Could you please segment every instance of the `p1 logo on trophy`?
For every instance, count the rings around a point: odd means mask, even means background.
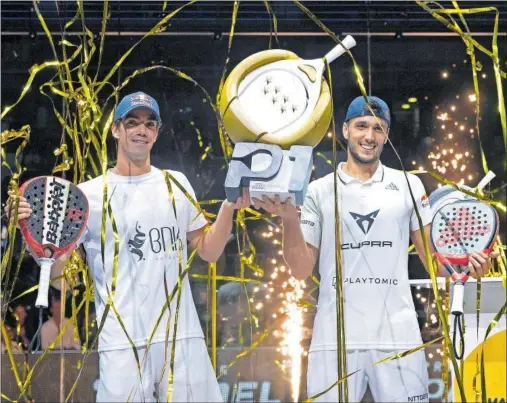
[[[252,143],[237,143],[234,149],[225,184],[226,196],[229,201],[235,201],[241,194],[241,187],[249,186],[250,197],[262,198],[263,195],[272,198],[279,194],[282,203],[291,197],[291,203],[297,205],[303,204],[312,169],[312,147],[294,145],[287,151],[276,145]]]

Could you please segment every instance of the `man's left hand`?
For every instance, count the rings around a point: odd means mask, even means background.
[[[250,200],[249,191],[247,187],[243,187],[242,190],[242,194],[241,196],[237,198],[236,202],[231,202],[227,200],[223,201],[223,206],[230,209],[235,210],[246,208],[250,206]]]
[[[485,276],[490,270],[493,266],[493,259],[499,256],[499,252],[492,252],[488,255],[482,252],[475,252],[470,254],[468,266],[470,273],[469,275],[474,278],[479,278]]]

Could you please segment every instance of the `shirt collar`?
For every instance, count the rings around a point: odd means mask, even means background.
[[[364,182],[363,182],[358,178],[353,177],[346,173],[343,168],[344,162],[340,162],[338,166],[337,171],[338,176],[341,182],[346,185],[355,181],[360,183],[379,182],[383,181],[384,175],[384,169],[383,164],[379,162],[377,169],[374,174],[371,178]]]

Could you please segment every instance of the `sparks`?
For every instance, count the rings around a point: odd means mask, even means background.
[[[303,317],[302,310],[298,303],[303,296],[303,290],[301,282],[291,277],[289,281],[293,287],[293,291],[287,292],[286,296],[285,305],[287,314],[287,318],[283,326],[285,330],[281,344],[284,351],[291,359],[291,378],[292,398],[294,402],[298,402],[299,396],[301,369],[301,358],[303,351],[301,344],[303,333]]]

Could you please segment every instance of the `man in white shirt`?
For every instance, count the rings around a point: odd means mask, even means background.
[[[334,185],[335,175],[338,185],[345,322],[347,373],[357,372],[348,378],[348,399],[352,402],[361,401],[368,385],[376,402],[428,401],[428,376],[424,351],[420,350],[405,357],[372,366],[374,362],[422,344],[408,279],[408,248],[410,238],[426,268],[426,261],[421,232],[407,182],[410,184],[428,241],[431,216],[429,204],[422,182],[417,176],[386,167],[380,163],[380,155],[388,138],[390,122],[390,112],[386,102],[376,97],[367,97],[374,112],[373,116],[363,97],[358,97],[349,106],[342,131],[348,146],[347,162],[340,163],[336,172],[310,183],[300,219],[298,211],[289,203],[280,203],[279,199],[254,200],[256,207],[278,215],[283,219],[284,233],[283,252],[293,276],[303,278],[309,276],[318,260],[320,275],[319,298],[308,363],[307,392],[309,397],[324,391],[338,380],[336,320],[335,259]],[[491,258],[481,252],[471,255],[469,268],[473,277],[480,277],[487,273],[492,265]],[[337,402],[339,397],[337,386],[315,400],[325,402]],[[438,275],[448,275],[440,267]]]
[[[118,153],[116,166],[101,176],[79,185],[87,197],[89,204],[89,217],[86,230],[81,241],[94,280],[97,326],[101,323],[108,299],[112,291],[115,241],[111,220],[107,217],[103,265],[101,249],[101,233],[104,184],[107,183],[108,197],[119,235],[119,254],[114,302],[125,330],[113,309],[109,309],[105,323],[99,335],[99,357],[100,381],[97,397],[98,402],[145,401],[165,401],[168,395],[168,386],[172,381],[172,402],[222,402],[222,397],[209,357],[186,275],[181,282],[181,301],[177,312],[176,295],[164,311],[170,295],[178,284],[178,274],[187,264],[187,241],[205,261],[215,262],[222,253],[231,233],[234,210],[249,206],[249,196],[245,193],[234,203],[224,201],[213,225],[208,225],[206,220],[196,207],[194,191],[184,174],[176,171],[162,171],[150,165],[150,152],[159,134],[161,119],[158,103],[149,95],[139,92],[123,97],[116,109],[111,133],[117,142]],[[26,200],[20,199],[18,220],[29,217],[31,210]],[[52,277],[60,275],[68,256],[55,262],[52,269]],[[172,342],[176,325],[174,372],[170,373]],[[131,341],[137,349],[140,369],[137,363]],[[168,187],[167,180],[171,183],[172,195]]]

